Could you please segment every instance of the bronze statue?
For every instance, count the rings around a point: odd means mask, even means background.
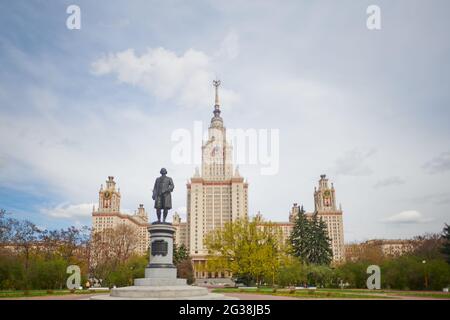
[[[173,191],[174,187],[173,181],[170,177],[166,176],[167,172],[165,168],[160,169],[161,177],[157,178],[154,185],[152,199],[156,201],[154,207],[157,212],[158,223],[161,223],[161,210],[163,210],[163,222],[164,224],[168,213],[168,210],[172,208],[171,193]]]

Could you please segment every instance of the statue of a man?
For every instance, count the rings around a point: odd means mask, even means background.
[[[161,210],[163,210],[163,222],[165,222],[168,212],[168,210],[172,208],[171,193],[173,191],[174,187],[173,181],[170,177],[166,176],[167,172],[165,168],[160,169],[161,177],[157,178],[154,185],[152,199],[156,201],[154,207],[157,212],[158,223],[162,222],[161,221]]]

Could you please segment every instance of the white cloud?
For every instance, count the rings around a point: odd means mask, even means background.
[[[120,82],[136,86],[161,100],[175,101],[178,105],[186,107],[203,107],[211,104],[211,81],[215,78],[214,67],[211,58],[201,51],[189,49],[181,56],[172,51],[160,47],[158,48],[150,48],[143,54],[139,56],[131,49],[121,52],[108,54],[92,63],[92,72],[96,75],[114,74]],[[221,88],[221,99],[225,107],[229,107],[238,100],[237,94],[232,91]]]
[[[419,211],[413,210],[407,210],[393,215],[387,218],[382,220],[384,222],[398,224],[413,224],[424,223],[432,221],[433,220],[429,218],[425,218]]]
[[[367,164],[367,159],[371,157],[375,152],[375,150],[369,150],[367,151],[356,148],[347,152],[342,156],[336,159],[334,168],[332,170],[336,175],[357,176],[366,176],[371,175],[373,171]]]
[[[90,216],[92,212],[93,207],[93,203],[82,203],[80,204],[61,204],[51,208],[45,208],[41,209],[41,212],[49,217],[66,219],[85,218]]]

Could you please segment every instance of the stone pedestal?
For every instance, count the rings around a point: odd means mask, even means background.
[[[145,271],[145,278],[134,279],[134,286],[118,288],[112,289],[111,294],[107,295],[94,296],[90,299],[99,300],[108,300],[141,299],[145,300],[162,299],[205,300],[214,299],[223,300],[232,298],[217,294],[209,293],[207,289],[202,287],[187,285],[186,279],[177,278],[177,271],[176,267],[173,263],[173,241],[175,229],[170,223],[154,223],[148,228],[150,235],[150,261]]]
[[[167,224],[153,224],[148,228],[150,235],[150,261],[145,271],[145,279],[136,279],[134,283],[145,283],[149,279],[158,279],[162,283],[167,283],[167,285],[177,285],[177,271],[176,267],[173,263],[173,240],[175,229],[171,224]]]

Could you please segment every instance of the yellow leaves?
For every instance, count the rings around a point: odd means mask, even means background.
[[[284,254],[279,241],[279,231],[274,224],[264,223],[263,228],[260,220],[254,219],[250,221],[246,217],[227,224],[221,230],[217,229],[207,235],[205,243],[210,253],[208,267],[212,271],[218,271],[218,268],[225,268],[221,271],[230,271],[236,275],[249,275],[256,280],[265,278],[273,278],[274,273],[279,267],[281,258]]]

